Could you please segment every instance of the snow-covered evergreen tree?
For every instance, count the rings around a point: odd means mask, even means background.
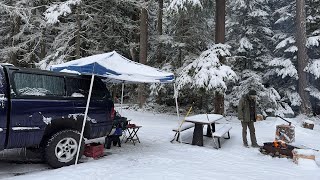
[[[297,92],[297,82],[298,78],[297,67],[297,50],[295,36],[295,0],[286,1],[282,1],[273,1],[274,6],[274,23],[273,28],[275,32],[274,39],[276,40],[274,52],[275,52],[275,58],[268,65],[272,67],[268,74],[270,81],[279,92],[281,96],[281,101],[287,103],[297,111],[297,107],[302,103],[299,95]],[[317,78],[317,61],[319,58],[319,38],[320,33],[318,24],[319,22],[319,10],[315,7],[319,7],[319,0],[310,0],[305,3],[307,3],[306,9],[307,19],[307,42],[308,54],[310,63],[305,70],[314,75],[311,79],[310,95],[318,99],[320,98],[315,96],[318,91],[319,86],[317,87],[315,78]],[[312,103],[314,107],[316,103]]]
[[[46,12],[46,17],[50,34],[54,36],[49,45],[51,50],[47,54],[46,58],[38,64],[41,68],[48,69],[49,65],[59,63],[77,58],[77,45],[80,46],[80,57],[83,57],[115,50],[129,56],[129,45],[136,39],[134,39],[137,27],[137,22],[131,19],[136,12],[137,5],[126,1],[120,2],[113,0],[107,4],[101,0],[90,1],[86,0],[79,1],[75,0],[70,4],[68,4],[68,8],[55,7],[51,10]],[[80,39],[77,43],[78,32],[80,36]],[[64,7],[65,3],[60,4]]]
[[[266,114],[269,109],[277,106],[275,100],[277,96],[277,91],[273,88],[265,85],[264,79],[265,75],[268,71],[267,64],[273,59],[272,49],[273,39],[272,37],[274,33],[271,27],[271,18],[272,13],[269,0],[254,0],[252,1],[237,0],[233,1],[230,1],[228,6],[227,33],[227,43],[231,45],[232,49],[233,57],[228,59],[232,66],[239,76],[239,82],[237,82],[228,96],[226,97],[230,104],[231,111],[235,109],[242,95],[246,93],[251,89],[256,89],[258,92],[258,103],[263,114]],[[269,96],[271,91],[275,95]]]
[[[310,1],[306,1],[307,25],[307,41],[308,55],[310,59],[309,64],[306,69],[306,71],[310,73],[312,75],[311,78],[311,86],[309,89],[311,97],[311,101],[313,108],[314,113],[320,114],[320,25],[319,27],[320,21],[320,0],[308,0]]]

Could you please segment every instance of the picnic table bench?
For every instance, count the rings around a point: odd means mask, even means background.
[[[218,148],[221,148],[220,138],[224,136],[224,134],[228,133],[228,137],[224,139],[230,139],[230,134],[229,132],[232,127],[230,126],[232,125],[225,125],[221,128],[219,130],[215,131],[215,122],[220,120],[224,117],[223,116],[218,114],[200,114],[192,116],[186,117],[182,125],[177,128],[174,128],[173,131],[176,132],[175,137],[171,142],[174,140],[179,141],[180,133],[181,132],[194,127],[193,137],[192,141],[192,145],[204,146],[203,145],[203,126],[207,124],[207,132],[206,136],[211,137],[218,140]]]
[[[224,139],[230,139],[230,132],[229,132],[231,129],[232,128],[231,125],[227,124],[225,125],[216,131],[212,134],[214,138],[217,138],[218,140],[218,148],[221,148],[220,138],[224,136],[226,134],[228,134],[228,137]]]
[[[179,127],[172,129],[172,131],[176,132],[175,136],[173,136],[177,138],[172,139],[171,142],[174,141],[174,140],[179,141],[180,133],[181,132],[194,127],[195,125],[194,123],[186,122],[185,122],[181,125],[180,129]]]

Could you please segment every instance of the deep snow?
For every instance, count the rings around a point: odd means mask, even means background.
[[[221,127],[225,122],[232,125],[230,140],[222,140],[222,148],[218,150],[213,147],[212,139],[205,137],[205,147],[192,146],[188,144],[170,143],[174,135],[172,129],[178,126],[177,116],[173,115],[155,113],[129,110],[123,110],[122,115],[132,119],[132,123],[143,126],[138,133],[141,141],[142,142],[135,145],[131,143],[123,143],[121,147],[113,147],[106,151],[108,155],[97,160],[86,158],[81,159],[84,163],[73,166],[65,167],[58,169],[46,169],[49,167],[44,164],[17,164],[10,162],[0,162],[0,178],[19,179],[52,179],[56,180],[69,179],[142,179],[146,180],[179,179],[189,180],[198,179],[232,179],[236,180],[249,179],[301,179],[316,180],[320,179],[319,167],[320,165],[320,152],[315,152],[317,166],[309,162],[301,164],[305,166],[294,164],[291,159],[275,158],[261,154],[256,148],[246,148],[242,146],[241,131],[240,123],[236,118],[228,117],[217,124],[217,128]],[[320,150],[320,135],[319,120],[315,124],[315,129],[311,130],[305,129],[300,126],[302,119],[290,119],[295,127],[296,137],[295,144],[300,144]],[[268,118],[267,120],[255,123],[258,143],[268,142],[273,141],[275,134],[275,125],[286,123],[280,119]],[[192,137],[192,129],[183,132],[182,139],[190,142]],[[2,157],[4,157],[10,154],[14,154],[14,151],[6,151]],[[21,155],[16,152],[16,156]]]

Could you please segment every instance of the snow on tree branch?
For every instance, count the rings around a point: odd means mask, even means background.
[[[320,78],[320,59],[316,59],[318,60],[313,60],[313,62],[309,63],[307,67],[306,66],[305,71],[310,73],[314,75],[316,79]]]
[[[264,17],[269,15],[267,12],[259,9],[260,10],[255,10],[249,13],[249,16],[256,17]]]
[[[289,52],[293,53],[298,51],[298,50],[297,46],[292,46],[288,48],[283,52]]]
[[[290,100],[292,106],[299,106],[301,105],[301,101],[302,101],[300,96],[297,92],[293,92],[288,90],[287,92],[286,90],[286,94],[289,99],[289,102]]]
[[[312,86],[308,88],[305,90],[309,91],[310,95],[313,96],[313,97],[318,99],[319,101],[320,99],[320,91],[316,88]]]
[[[318,47],[319,46],[320,38],[320,34],[319,36],[315,36],[307,38],[307,41],[306,46],[309,47],[314,46]]]
[[[186,5],[189,4],[193,5],[194,6],[199,6],[201,9],[202,7],[200,0],[172,0],[169,5],[168,10],[171,11],[179,11],[177,10],[182,9],[186,10]]]
[[[284,47],[288,45],[286,44],[291,44],[295,43],[295,40],[293,36],[292,36],[290,37],[289,37],[281,41],[276,47],[276,49],[279,49]]]
[[[271,66],[278,67],[275,70],[275,71],[279,77],[280,75],[283,78],[287,77],[285,76],[293,77],[297,79],[298,79],[298,76],[297,71],[295,67],[290,59],[280,58],[275,58],[271,61],[270,61],[268,65]]]
[[[31,16],[32,12],[31,14],[31,11],[36,8],[25,8],[19,7],[9,6],[5,4],[0,2],[0,9],[7,13],[11,15],[14,15],[19,17],[27,24],[29,24],[29,20]]]
[[[177,79],[178,85],[178,89],[180,89],[184,86],[190,85],[195,88],[204,88],[207,90],[213,90],[221,92],[225,92],[227,88],[225,81],[234,80],[238,77],[233,70],[228,66],[224,65],[219,62],[219,56],[230,56],[230,52],[228,50],[231,46],[220,44],[215,44],[207,50],[201,53],[199,57],[185,67],[180,74]]]
[[[248,38],[244,37],[240,39],[239,44],[240,42],[240,47],[238,49],[239,52],[246,52],[247,50],[251,50],[253,49],[253,45],[249,40]]]
[[[52,6],[48,8],[44,14],[47,21],[47,23],[52,24],[59,22],[58,18],[61,16],[65,16],[70,13],[71,13],[71,5],[76,5],[80,4],[81,0],[68,0],[68,1],[55,4],[51,5]]]

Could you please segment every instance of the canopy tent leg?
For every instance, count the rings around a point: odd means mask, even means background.
[[[90,102],[91,98],[92,91],[94,80],[94,74],[92,74],[90,86],[89,92],[88,96],[87,101],[85,112],[84,118],[83,121],[81,133],[80,138],[78,145],[77,153],[76,158],[75,165],[77,165],[78,161],[78,157],[80,152],[81,144],[81,143],[83,136],[85,126],[88,112]]]
[[[176,84],[175,83],[173,84],[174,88],[174,95],[176,107],[176,109],[178,120],[178,124],[180,120],[179,108],[178,105],[178,91],[176,87]],[[179,141],[182,142],[181,136],[179,136]]]
[[[177,101],[178,97],[178,90],[176,88],[175,82],[173,85],[174,85],[174,95],[176,108],[178,120],[180,119],[179,109],[178,104],[178,99]]]
[[[123,103],[124,89],[124,82],[122,82],[122,87],[121,100],[121,109],[120,113],[122,113],[122,111],[123,107],[122,109]]]

